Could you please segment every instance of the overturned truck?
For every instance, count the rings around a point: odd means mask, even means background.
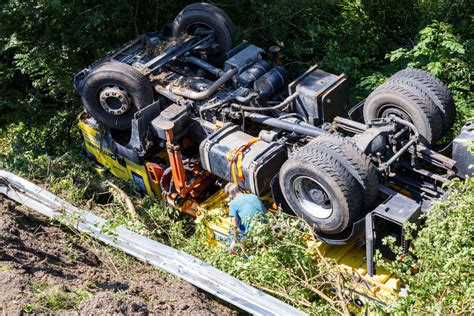
[[[394,258],[394,254],[380,243],[384,236],[395,236],[398,243],[408,251],[408,244],[403,238],[403,225],[407,222],[417,223],[421,214],[427,211],[432,202],[445,194],[442,184],[455,176],[464,177],[469,173],[468,166],[474,158],[462,144],[463,139],[474,139],[474,125],[466,124],[451,146],[436,145],[453,125],[456,112],[453,100],[446,86],[438,79],[419,69],[407,69],[399,71],[371,93],[366,100],[348,110],[348,81],[345,75],[336,75],[323,71],[316,64],[290,83],[289,74],[280,60],[279,47],[273,46],[268,51],[245,41],[234,46],[234,26],[228,15],[218,7],[203,2],[186,6],[163,31],[144,34],[84,69],[75,76],[74,84],[84,103],[85,111],[78,117],[88,154],[101,168],[121,178],[133,180],[142,191],[152,196],[161,197],[187,214],[195,216],[199,207],[217,196],[226,182],[235,182],[243,189],[261,196],[269,196],[282,210],[300,216],[313,227],[317,239],[328,245],[344,245],[361,239],[366,241],[367,275],[373,275],[372,252],[378,247],[387,258]]]

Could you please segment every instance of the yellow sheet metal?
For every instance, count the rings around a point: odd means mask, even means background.
[[[144,165],[138,165],[125,158],[116,156],[109,148],[104,141],[103,137],[99,133],[99,131],[95,129],[87,123],[85,116],[87,114],[83,113],[79,116],[79,122],[78,124],[83,136],[86,149],[89,153],[93,155],[98,164],[99,164],[113,175],[121,179],[128,180],[132,180],[139,188],[150,196],[154,196],[153,190],[152,190],[146,169]]]

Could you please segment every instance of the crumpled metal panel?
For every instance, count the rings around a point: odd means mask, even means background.
[[[95,238],[107,244],[115,247],[143,261],[153,265],[183,279],[207,292],[216,296],[243,310],[256,315],[308,315],[301,311],[245,283],[217,269],[193,256],[135,233],[121,226],[117,228],[112,232],[104,233],[102,228],[108,223],[105,219],[71,205],[48,191],[22,178],[0,168],[0,193],[48,217],[60,218],[80,231],[89,233]]]

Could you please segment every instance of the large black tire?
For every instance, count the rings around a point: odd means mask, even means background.
[[[347,230],[359,218],[364,207],[363,197],[365,193],[355,177],[350,172],[350,166],[347,162],[341,163],[344,158],[331,150],[324,149],[318,144],[309,143],[284,163],[279,174],[279,179],[281,190],[286,201],[295,213],[309,223],[317,233],[328,235],[338,234]]]
[[[410,68],[399,71],[390,77],[390,82],[408,82],[418,86],[420,88],[428,95],[443,113],[443,134],[449,131],[452,127],[454,123],[456,114],[456,108],[452,97],[446,85],[441,80],[427,72],[420,69],[413,68]]]
[[[223,10],[218,7],[208,3],[195,3],[185,7],[176,17],[173,23],[172,30],[173,36],[178,36],[183,33],[188,33],[193,34],[193,27],[198,26],[204,26],[210,29],[214,32],[215,42],[217,47],[212,48],[212,52],[207,54],[208,62],[217,66],[221,66],[226,58],[226,53],[231,49],[234,40],[235,32],[234,24],[228,15]]]
[[[420,141],[430,148],[434,144],[441,138],[443,130],[443,115],[441,111],[427,94],[416,85],[408,82],[401,82],[393,83],[389,81],[380,86],[369,95],[365,102],[363,111],[366,124],[374,119],[384,117],[390,114],[394,114],[413,123],[420,133]]]
[[[230,17],[224,10],[217,6],[213,5],[209,3],[197,2],[199,3],[194,3],[187,6],[183,9],[196,9],[201,10],[203,9],[208,10],[222,17],[221,21],[226,25],[231,35],[232,39],[235,39],[235,26],[231,18]]]
[[[153,101],[153,89],[148,79],[134,68],[126,64],[118,62],[106,62],[88,74],[85,80],[81,95],[82,100],[88,113],[89,113],[98,121],[108,127],[122,130],[130,128],[134,113],[152,103]],[[101,104],[100,96],[104,89],[110,89],[110,87],[117,87],[126,97],[128,101],[127,106],[122,113],[112,114],[106,111]]]
[[[355,144],[340,136],[329,135],[317,137],[310,142],[310,146],[317,146],[320,151],[328,152],[341,162],[346,164],[346,168],[356,179],[364,193],[363,198],[363,210],[366,210],[373,206],[377,198],[379,189],[379,184],[377,170],[367,155],[358,148]]]

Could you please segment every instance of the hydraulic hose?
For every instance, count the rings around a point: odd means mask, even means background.
[[[232,68],[226,72],[207,89],[203,91],[197,92],[193,90],[183,87],[174,86],[168,87],[168,90],[177,95],[193,100],[202,100],[208,98],[220,87],[228,81],[231,77],[237,73],[237,68]]]
[[[231,102],[235,100],[239,102],[247,102],[252,98],[257,96],[258,95],[254,93],[250,93],[249,95],[245,97],[239,96],[232,96],[221,101],[216,103],[203,106],[199,108],[200,117],[202,118],[202,113],[206,111],[208,111],[223,105]]]

